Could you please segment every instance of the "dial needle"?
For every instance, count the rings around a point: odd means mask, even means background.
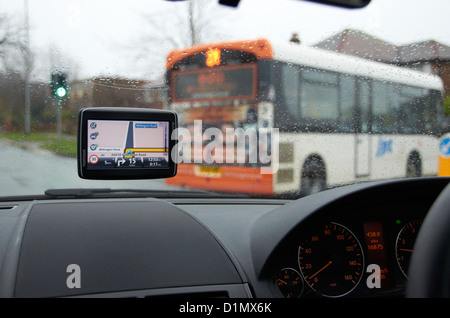
[[[332,261],[329,261],[329,262],[315,273],[311,276],[308,278],[311,279],[322,271],[326,268],[332,264]]]

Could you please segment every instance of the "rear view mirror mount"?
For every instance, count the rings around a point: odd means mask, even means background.
[[[96,107],[98,108],[87,108],[80,110],[78,126],[78,174],[81,179],[146,179],[169,178],[176,175],[177,166],[171,157],[171,153],[176,144],[177,140],[171,140],[172,132],[178,127],[177,114],[171,111],[151,109],[110,107],[110,108]]]

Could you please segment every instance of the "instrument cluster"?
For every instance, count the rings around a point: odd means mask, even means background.
[[[333,298],[348,296],[355,297],[376,296],[403,296],[408,276],[408,269],[416,238],[428,207],[407,206],[372,208],[340,214],[340,216],[326,220],[316,220],[304,225],[290,242],[284,247],[272,277],[271,283],[274,287],[274,293],[287,298],[310,297],[329,297]]]

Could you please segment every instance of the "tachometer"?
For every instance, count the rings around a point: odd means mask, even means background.
[[[410,261],[413,251],[413,247],[422,222],[422,220],[414,220],[405,225],[400,231],[397,238],[396,245],[396,251],[397,261],[402,272],[408,278],[408,269]]]
[[[303,288],[303,283],[302,279],[297,271],[291,268],[283,268],[278,274],[275,281],[277,285],[282,293],[286,298],[296,298],[300,296],[302,292]]]
[[[314,290],[324,296],[331,297],[338,297],[349,293],[357,286],[362,276],[364,265],[364,257],[362,251],[361,245],[353,233],[342,225],[335,223],[329,223],[318,229],[300,243],[298,254],[299,264],[302,274],[307,284]]]

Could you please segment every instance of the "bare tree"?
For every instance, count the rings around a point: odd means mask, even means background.
[[[25,65],[24,60],[24,56],[29,53],[26,48],[27,48],[24,38],[24,27],[19,24],[12,21],[11,17],[4,15],[0,15],[0,62],[6,73],[15,72],[19,72],[21,73],[27,71],[22,67]]]
[[[162,42],[167,42],[174,48],[181,48],[213,40],[217,35],[212,27],[214,22],[220,18],[217,13],[218,4],[214,1],[208,0],[192,0],[174,5],[169,16],[167,9],[163,12],[143,13],[142,18],[148,27],[146,32],[145,39],[148,43],[156,42],[159,44]]]
[[[4,125],[13,119],[22,121],[24,118],[29,118],[24,115],[24,104],[28,105],[29,91],[28,89],[29,79],[28,75],[32,68],[32,55],[29,49],[26,37],[26,27],[21,23],[14,21],[11,17],[4,14],[0,16],[0,65],[2,76],[0,99],[1,112],[0,121]],[[25,112],[30,108],[25,107]],[[24,124],[27,126],[28,121]],[[15,85],[11,86],[12,82]]]
[[[192,46],[192,45],[217,41],[222,35],[218,27],[218,22],[223,18],[223,6],[218,5],[217,1],[205,0],[190,0],[190,1],[167,3],[166,6],[171,6],[172,10],[167,10],[167,7],[160,11],[153,9],[151,13],[145,12],[141,14],[140,18],[144,26],[143,31],[136,40],[124,48],[128,57],[132,51],[134,61],[138,69],[147,70],[146,77],[161,77],[162,70],[161,68],[165,63],[165,59],[169,51],[174,49]],[[154,67],[158,64],[158,68]]]

